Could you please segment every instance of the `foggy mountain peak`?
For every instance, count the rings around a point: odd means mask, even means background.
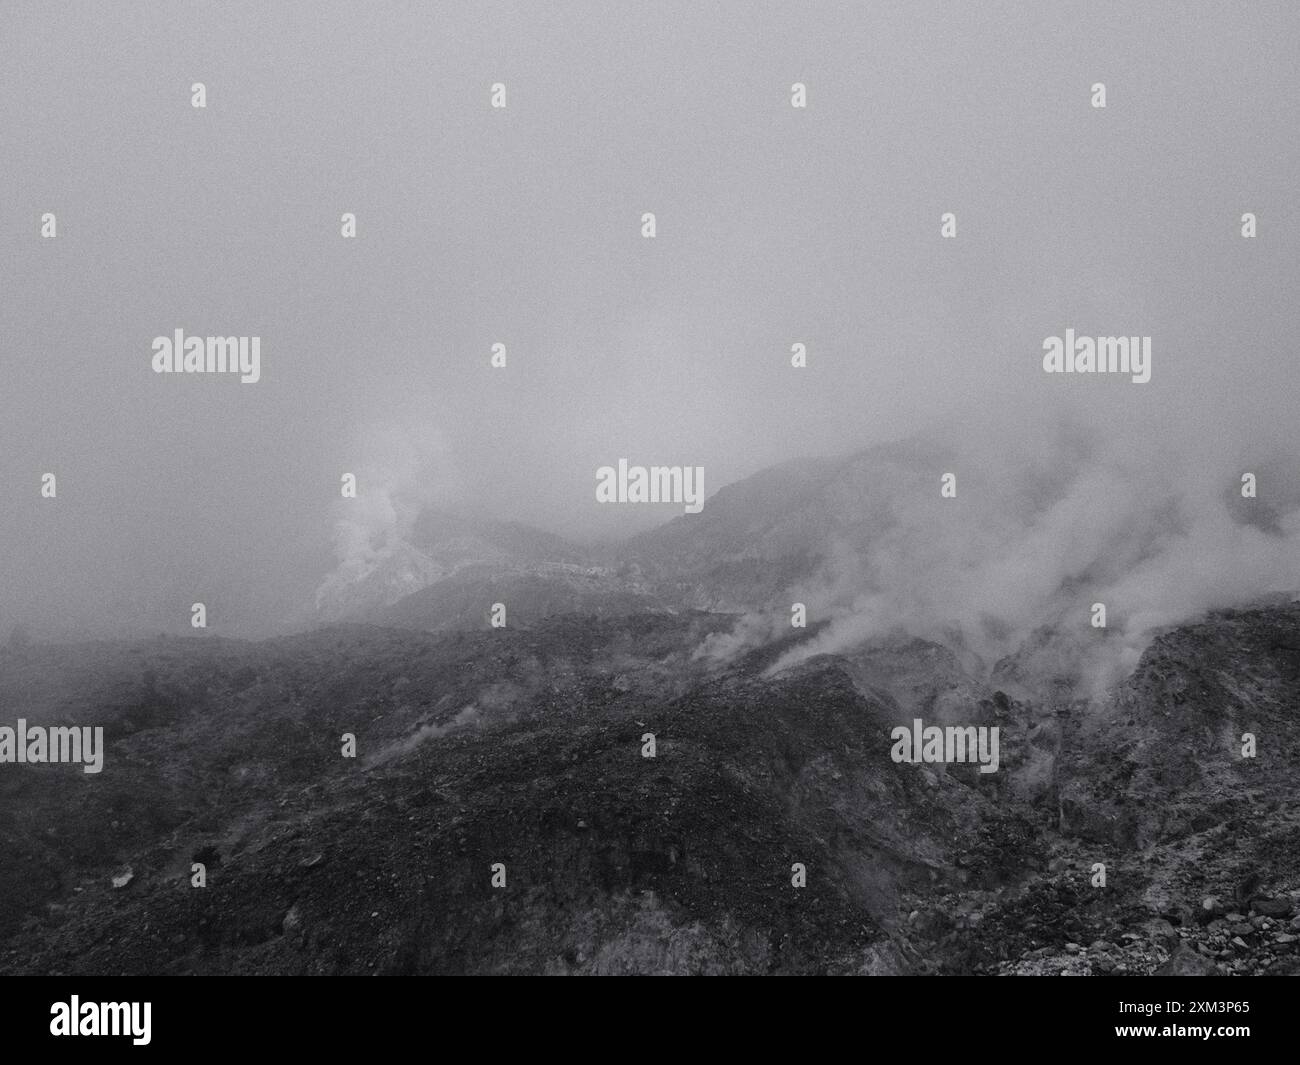
[[[899,634],[938,641],[984,662],[986,671],[1014,656],[1093,691],[1131,671],[1153,631],[1212,609],[1294,591],[1300,586],[1300,496],[1292,484],[1271,480],[1267,509],[1241,497],[1239,469],[1228,460],[1208,469],[1197,455],[1163,457],[1157,471],[1129,446],[1132,434],[1039,417],[1001,428],[996,450],[975,455],[932,431],[836,457],[790,460],[716,490],[701,513],[682,515],[650,531],[607,545],[579,545],[521,523],[464,518],[442,506],[426,507],[408,520],[406,536],[380,543],[359,562],[347,558],[320,588],[320,620],[379,617],[377,608],[390,607],[410,625],[485,624],[490,597],[475,607],[465,594],[471,576],[499,589],[503,580],[528,580],[534,591],[518,622],[598,603],[605,612],[643,608],[720,610],[743,615],[731,637],[713,636],[703,655],[728,657],[788,632],[792,604],[805,603],[808,619],[825,623],[816,637],[791,650],[778,669],[809,655],[850,648]],[[1254,465],[1275,478],[1280,456],[1267,455]],[[448,615],[440,616],[438,587],[459,575],[458,584],[445,584]],[[404,596],[419,592],[419,610],[399,607]],[[1106,620],[1099,630],[1092,615],[1097,603],[1105,607]],[[953,496],[940,492],[944,475],[955,477]]]
[[[564,4],[62,5],[16,0],[0,5],[0,363],[0,860],[0,972],[63,974],[661,973],[1300,974],[1300,449],[1296,435],[1300,9],[1293,4],[883,4]],[[250,1031],[235,981],[230,1009],[203,1002],[197,1038]],[[1109,1018],[1061,1014],[1058,996],[1018,1016],[1081,1035]],[[340,1032],[332,1012],[275,1001],[301,1034]],[[159,1044],[195,1040],[158,988]],[[972,1004],[904,991],[926,1023]],[[41,1011],[17,1004],[11,1034],[43,1036]],[[360,1011],[371,1044],[396,1018]]]

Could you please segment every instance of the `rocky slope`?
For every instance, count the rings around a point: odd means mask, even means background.
[[[0,652],[0,718],[105,726],[109,753],[99,776],[68,766],[0,765],[0,972],[1022,973],[1295,972],[1300,866],[1295,805],[1300,694],[1300,605],[1219,613],[1160,635],[1129,679],[1096,699],[1034,701],[1011,696],[960,654],[926,640],[886,639],[771,672],[790,644],[817,638],[817,626],[724,660],[702,651],[741,623],[736,615],[695,611],[557,614],[500,630],[434,632],[351,625],[256,644],[207,638],[15,648]],[[913,718],[999,726],[1003,736],[1001,770],[892,762],[889,729]],[[207,866],[207,887],[191,887],[192,863]],[[356,735],[357,758],[341,757],[343,733]],[[1241,758],[1242,733],[1256,736],[1256,757]],[[792,886],[794,864],[806,867],[807,886]],[[494,863],[505,865],[505,887],[492,886]],[[655,757],[642,757],[646,733],[655,735]]]

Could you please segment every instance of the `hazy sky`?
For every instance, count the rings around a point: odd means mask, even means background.
[[[0,9],[0,512],[0,621],[74,622],[223,596],[233,618],[273,612],[315,584],[327,566],[340,473],[398,466],[450,507],[534,522],[577,538],[605,537],[681,512],[595,505],[595,468],[617,460],[705,466],[707,492],[788,456],[846,451],[947,419],[960,435],[964,409],[1018,413],[1064,397],[1099,425],[1113,421],[1202,447],[1296,433],[1300,12],[1294,3],[645,4],[6,3]],[[1042,338],[1066,330],[1153,337],[1152,382],[1051,377],[1041,372]],[[262,381],[150,372],[151,340],[174,331],[262,337]],[[57,502],[38,496],[44,471],[58,474]],[[957,213],[958,239],[940,239],[941,212]],[[1240,238],[1242,212],[1258,214],[1259,238]],[[809,368],[789,367],[793,342],[808,344]],[[340,238],[342,212],[356,212],[358,239]],[[507,84],[508,108],[489,107],[491,83]],[[508,345],[507,369],[487,365],[495,341]],[[794,81],[807,83],[808,108],[790,107]],[[657,214],[658,237],[641,239],[643,211]],[[40,216],[57,214],[58,237],[41,239]],[[1090,107],[1092,83],[1106,83],[1107,109]],[[191,107],[191,83],[206,84],[207,109]]]

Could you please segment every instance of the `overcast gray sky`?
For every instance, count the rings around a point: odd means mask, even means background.
[[[1136,423],[1194,446],[1296,433],[1300,9],[1293,3],[644,4],[6,3],[0,6],[0,586],[0,622],[77,623],[217,594],[238,617],[267,616],[316,582],[327,564],[340,473],[398,465],[451,507],[536,523],[577,538],[607,537],[681,512],[595,505],[595,467],[618,460],[705,466],[708,493],[785,457],[846,451],[946,420],[960,434],[965,409],[1017,413],[1063,396],[1096,422]],[[1153,336],[1152,382],[1072,381],[1041,373],[1042,338],[1066,330]],[[262,381],[152,374],[150,341],[175,331],[262,337]],[[39,499],[39,476],[58,474],[58,502]],[[958,239],[939,239],[941,212],[957,213]],[[1259,239],[1240,239],[1242,212],[1258,213]],[[494,341],[508,345],[508,369],[487,366]],[[508,108],[489,108],[489,85],[507,84]],[[342,212],[357,213],[358,239],[339,237]],[[808,344],[809,368],[789,367],[793,342]],[[640,238],[641,212],[657,214],[657,239]],[[807,110],[789,106],[794,81],[807,83]],[[40,239],[43,212],[57,213],[58,237]],[[1089,106],[1092,83],[1106,83],[1107,109]],[[190,107],[194,81],[206,83],[207,109]]]

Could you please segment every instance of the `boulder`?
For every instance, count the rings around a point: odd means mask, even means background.
[[[1215,970],[1214,964],[1199,954],[1185,943],[1180,941],[1167,962],[1154,974],[1164,976],[1211,976]]]
[[[1287,898],[1268,899],[1264,898],[1254,898],[1250,904],[1257,914],[1278,918],[1288,918],[1292,912],[1292,901]]]

